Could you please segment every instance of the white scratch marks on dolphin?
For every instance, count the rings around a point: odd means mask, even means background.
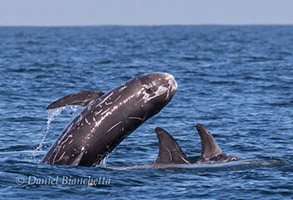
[[[170,161],[174,160],[172,159],[172,155],[169,149],[166,147],[166,149],[169,155],[170,159]]]
[[[69,126],[69,128],[68,126],[66,130],[61,137],[57,142],[58,146],[62,141],[67,135],[67,134],[72,128],[75,123],[72,122]]]
[[[189,161],[188,161],[183,157],[182,156],[179,152],[179,154],[180,158],[185,161],[185,163],[189,164]]]
[[[154,95],[150,95],[150,94],[146,92],[146,90],[143,91],[143,95],[144,103],[146,103],[151,100],[166,93],[167,91],[167,97],[169,94],[169,88],[164,86],[159,86],[157,90],[152,94]],[[151,88],[151,86],[149,85],[142,85],[147,89]]]
[[[63,158],[66,153],[66,152],[65,150],[56,162],[58,162]]]
[[[139,117],[129,117],[130,120],[138,120],[143,121],[143,119]]]
[[[56,152],[56,154],[54,155],[53,161],[52,161],[52,164],[54,164],[56,159],[56,158],[59,152],[61,150],[61,146],[58,145],[56,146],[56,151],[53,152]],[[57,152],[56,151],[57,151]]]
[[[91,123],[87,120],[89,119],[85,118],[86,123],[89,125],[91,125]]]
[[[107,132],[108,133],[113,129],[122,123],[122,121],[121,121],[117,123],[110,128]]]
[[[119,90],[119,92],[125,91],[124,90],[128,87],[126,85],[122,86]]]
[[[83,116],[80,114],[79,113],[79,117],[76,122],[77,123],[78,123],[82,120]]]
[[[69,139],[73,137],[71,133],[69,136],[68,134],[68,136],[65,140],[60,143],[60,146],[63,146]]]
[[[110,103],[106,102],[105,103],[106,106],[113,104],[113,102],[108,102]]]
[[[111,109],[109,108],[107,109],[103,112],[100,114],[103,115],[109,111]]]
[[[108,100],[113,94],[113,92],[111,92],[108,96],[99,103],[96,107],[99,107],[97,106],[102,107],[102,104]]]
[[[98,111],[94,112],[95,117],[96,116],[99,115],[102,111],[102,109],[101,109]]]
[[[115,103],[121,98],[121,95],[119,95],[117,99],[114,100],[114,104]]]

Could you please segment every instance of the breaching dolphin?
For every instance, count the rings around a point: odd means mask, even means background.
[[[72,94],[57,100],[46,108],[49,109],[70,105],[80,105],[87,106],[68,126],[40,163],[64,165],[71,165],[94,166],[100,164],[103,159],[124,139],[137,128],[147,120],[159,112],[163,107],[167,105],[174,95],[177,89],[177,83],[172,75],[165,73],[151,73],[138,76],[110,91],[106,93],[95,91],[89,91]]]
[[[157,159],[153,164],[191,164],[191,163],[178,144],[175,140],[168,132],[158,126],[155,130],[159,141],[159,153]],[[196,127],[200,136],[202,149],[201,155],[197,161],[197,164],[209,161],[220,162],[226,162],[234,160],[238,160],[242,158],[228,155],[223,152],[214,139],[211,133],[201,124],[197,124]]]

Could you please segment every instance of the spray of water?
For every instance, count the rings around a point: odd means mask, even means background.
[[[66,106],[68,107],[63,107],[51,110],[48,110],[48,114],[47,125],[44,135],[43,135],[41,140],[38,145],[38,146],[33,152],[32,158],[32,162],[37,163],[36,157],[38,152],[41,152],[43,147],[44,142],[48,134],[50,129],[50,125],[54,120],[56,117],[60,115],[62,111],[66,109],[67,110],[67,114],[73,115],[77,115],[75,114],[80,111],[82,107],[78,106]],[[102,163],[105,163],[101,165],[104,165],[106,164],[106,158],[105,158]]]
[[[109,155],[109,154],[98,164],[93,165],[96,167],[101,167],[105,168],[106,166],[106,162]]]
[[[43,144],[48,133],[50,129],[50,125],[52,121],[53,122],[55,117],[59,115],[60,115],[60,114],[65,108],[66,107],[62,107],[57,109],[52,110],[48,110],[48,114],[47,125],[45,133],[42,138],[38,146],[34,151],[32,156],[34,164],[35,162],[36,164],[36,156],[39,151],[42,151]]]

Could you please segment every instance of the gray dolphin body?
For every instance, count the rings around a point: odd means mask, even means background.
[[[159,152],[157,160],[152,164],[191,164],[189,160],[173,137],[165,130],[159,127],[155,129],[159,142]],[[214,139],[211,133],[201,124],[197,124],[196,127],[200,136],[201,140],[202,150],[201,155],[197,161],[197,164],[210,161],[213,162],[225,162],[243,159],[238,157],[225,154],[218,145]]]
[[[54,102],[48,106],[48,109],[69,105],[82,105],[87,106],[69,125],[62,134],[43,159],[41,163],[55,164],[60,165],[73,165],[92,166],[97,165],[125,138],[148,119],[158,113],[163,107],[167,105],[174,95],[177,89],[177,83],[172,75],[165,73],[151,73],[138,76],[114,89],[106,93],[100,92],[82,92],[69,95]]]
[[[211,133],[201,124],[197,124],[196,127],[201,139],[202,150],[200,158],[197,161],[197,163],[207,162],[208,161],[225,162],[242,159],[242,158],[225,154],[222,150],[218,145],[214,139]]]
[[[159,141],[159,152],[158,156],[156,160],[153,164],[190,164],[189,160],[182,150],[179,145],[175,140],[168,132],[163,129],[159,127],[158,126],[155,130],[156,133]]]

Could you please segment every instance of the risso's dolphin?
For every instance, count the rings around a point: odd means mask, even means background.
[[[155,130],[156,133],[159,141],[159,152],[158,156],[156,160],[153,164],[190,164],[189,160],[182,150],[179,145],[175,140],[168,132],[163,129],[159,127],[158,126]]]
[[[222,162],[226,162],[236,160],[240,160],[241,158],[239,157],[228,155],[224,153],[223,152],[214,139],[211,133],[201,124],[197,124],[196,127],[199,134],[200,135],[202,150],[200,158],[197,161],[197,163],[200,163],[209,161]]]
[[[62,134],[43,159],[41,163],[55,164],[60,165],[71,165],[94,166],[100,164],[103,159],[125,138],[148,119],[158,113],[163,107],[167,105],[174,95],[177,89],[177,83],[172,75],[165,73],[151,73],[138,76],[110,91],[106,93],[103,92],[89,91],[72,94],[58,100],[49,105],[47,109],[55,108],[68,105],[80,105],[87,106],[69,125]]]
[[[175,140],[168,132],[158,126],[155,130],[159,141],[159,153],[157,159],[153,164],[191,164],[191,163],[178,144]],[[201,124],[197,124],[196,127],[198,132],[200,136],[202,149],[201,155],[195,164],[206,162],[225,162],[243,159],[241,158],[225,154],[218,145],[214,139],[211,133]]]

